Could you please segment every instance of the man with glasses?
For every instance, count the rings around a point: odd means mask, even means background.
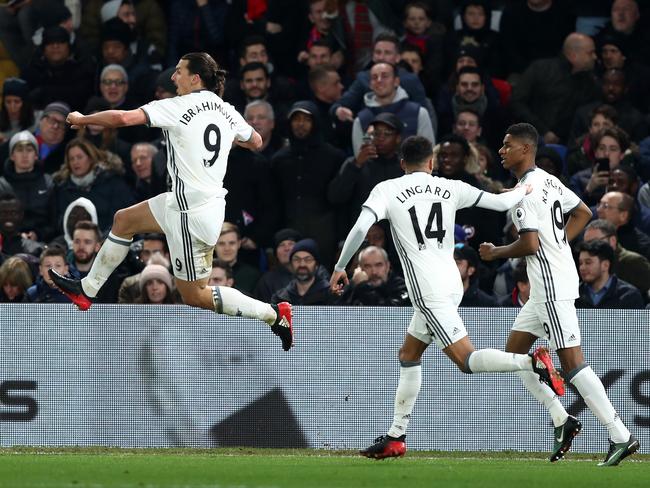
[[[611,191],[604,194],[601,198],[596,208],[599,219],[603,219],[613,224],[616,228],[616,233],[619,241],[623,247],[630,250],[638,253],[650,260],[650,237],[632,224],[634,213],[636,211],[634,199],[630,195],[617,191]]]
[[[395,114],[404,124],[402,136],[419,135],[425,137],[435,144],[435,133],[432,119],[426,109],[420,104],[410,100],[407,92],[400,85],[400,79],[395,65],[385,62],[378,62],[370,70],[370,92],[365,95],[364,100],[365,107],[358,114],[353,123],[352,134],[352,144],[355,157],[359,155],[365,134],[371,122],[379,113],[388,112]]]
[[[293,276],[288,285],[274,293],[271,299],[272,303],[287,301],[295,305],[331,305],[334,298],[329,292],[329,284],[327,280],[317,273],[320,255],[317,243],[312,239],[303,239],[295,243],[290,254],[290,264]]]
[[[47,105],[43,111],[42,116],[35,134],[37,140],[39,144],[39,158],[41,166],[45,172],[50,174],[59,169],[64,162],[66,133],[67,131],[66,118],[70,112],[70,107],[64,102],[57,101]]]

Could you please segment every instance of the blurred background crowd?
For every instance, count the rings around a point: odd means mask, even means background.
[[[89,270],[117,210],[167,191],[166,148],[159,130],[143,126],[114,129],[90,126],[76,132],[65,124],[67,113],[136,108],[152,100],[176,96],[171,76],[179,57],[190,51],[208,51],[229,73],[222,98],[235,106],[264,139],[259,153],[235,147],[231,150],[224,185],[228,192],[226,218],[216,249],[210,285],[233,286],[260,300],[308,305],[409,305],[409,298],[387,225],[380,221],[369,230],[366,245],[348,268],[352,284],[341,298],[328,294],[328,277],[342,242],[374,184],[400,175],[399,144],[407,136],[417,134],[432,139],[439,174],[495,193],[516,183],[501,166],[498,154],[506,127],[513,122],[531,122],[540,132],[537,165],[560,179],[592,207],[594,218],[574,248],[581,283],[578,307],[645,308],[650,297],[650,0],[245,0],[0,0],[0,302],[65,302],[46,276],[48,267],[82,278]],[[528,280],[523,260],[483,263],[475,252],[480,242],[506,243],[518,237],[507,215],[474,208],[457,212],[455,258],[466,290],[462,306],[520,306],[528,300]],[[178,303],[164,235],[138,235],[127,260],[115,271],[97,299],[105,303]]]

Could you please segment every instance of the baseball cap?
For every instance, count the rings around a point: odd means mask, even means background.
[[[307,101],[298,101],[293,104],[288,114],[289,120],[295,113],[299,112],[307,114],[313,117],[318,111],[317,107],[313,102]]]
[[[375,118],[371,121],[370,125],[373,125],[377,123],[382,123],[389,126],[396,130],[401,134],[403,128],[403,124],[399,118],[394,114],[390,112],[383,112],[375,116]]]

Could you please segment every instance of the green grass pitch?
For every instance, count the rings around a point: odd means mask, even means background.
[[[376,461],[360,457],[351,451],[241,449],[141,449],[135,450],[96,448],[15,448],[0,450],[0,487],[15,488],[109,488],[325,488],[390,487],[403,488],[436,487],[501,488],[624,487],[650,487],[650,455],[636,455],[611,468],[597,468],[599,457],[569,453],[565,460],[552,464],[545,459],[546,454],[509,452],[409,452],[405,458]]]

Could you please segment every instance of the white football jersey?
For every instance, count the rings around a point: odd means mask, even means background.
[[[231,105],[209,90],[200,90],[186,95],[150,102],[142,107],[148,118],[149,126],[163,128],[163,136],[167,144],[167,169],[172,181],[172,189],[178,209],[183,211],[200,206],[217,197],[224,197],[227,192],[223,187],[223,181],[226,171],[228,156],[234,140],[246,141],[250,139],[253,129]]]
[[[543,302],[574,299],[579,296],[578,287],[579,283],[577,271],[570,245],[566,238],[564,215],[576,208],[581,202],[578,196],[566,187],[554,176],[537,167],[522,175],[520,182],[530,184],[534,190],[524,197],[520,203],[511,210],[512,221],[519,232],[537,231],[539,239],[539,249],[536,254],[526,257],[528,275],[531,287],[530,300],[537,303]]]
[[[364,206],[374,212],[378,220],[386,218],[390,223],[393,237],[403,268],[409,293],[414,302],[424,297],[434,301],[450,295],[463,295],[463,288],[461,278],[453,256],[455,242],[454,235],[456,210],[476,205],[484,192],[461,181],[451,180],[421,172],[415,172],[400,177],[381,182],[373,189]]]

